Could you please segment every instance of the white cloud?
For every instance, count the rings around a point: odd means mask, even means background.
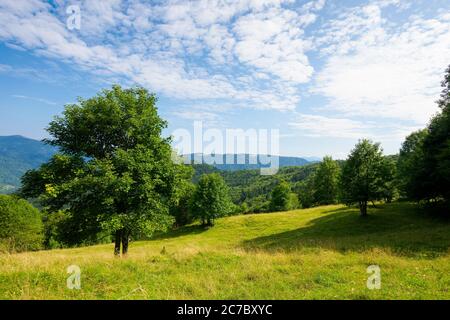
[[[424,125],[437,108],[434,102],[439,95],[441,80],[446,67],[449,63],[450,51],[450,20],[443,15],[430,19],[413,17],[401,26],[391,27],[383,20],[381,8],[375,5],[371,5],[352,10],[340,20],[331,21],[329,31],[322,39],[322,49],[326,57],[325,66],[317,75],[313,92],[329,97],[329,108],[348,116],[362,115],[377,118],[389,118],[412,121],[416,124]]]
[[[140,84],[159,94],[172,98],[190,100],[189,106],[199,102],[209,106],[211,115],[203,114],[212,119],[218,101],[226,100],[236,108],[270,109],[291,112],[303,107],[300,103],[306,84],[313,80],[311,91],[327,98],[329,102],[325,108],[310,111],[333,110],[333,117],[305,115],[297,121],[311,134],[327,134],[308,127],[308,123],[316,119],[334,132],[343,129],[337,134],[348,138],[367,133],[381,135],[369,122],[352,120],[362,115],[376,122],[401,120],[405,125],[384,128],[393,136],[411,126],[424,124],[436,109],[434,102],[439,95],[439,85],[450,55],[450,16],[446,13],[429,17],[412,16],[407,20],[391,21],[385,10],[408,8],[402,0],[375,0],[366,5],[341,10],[333,17],[324,16],[319,20],[319,10],[326,10],[325,1],[263,0],[206,0],[192,1],[174,0],[152,3],[140,0],[120,1],[73,1],[81,7],[81,30],[70,31],[66,27],[65,1],[57,0],[53,6],[42,0],[5,0],[0,2],[0,40],[13,48],[21,48],[42,56],[69,63],[73,68],[91,72],[94,76],[110,81],[120,81],[126,84]],[[195,116],[192,112],[179,115],[186,118]],[[8,72],[0,64],[0,72]]]
[[[319,115],[299,114],[294,121],[290,122],[288,125],[300,131],[303,135],[311,137],[322,137],[345,138],[361,138],[367,134],[368,125],[361,122],[343,118],[332,118]]]
[[[307,114],[297,114],[293,120],[287,124],[305,137],[320,137],[352,139],[357,139],[368,138],[377,141],[398,141],[413,131],[420,129],[420,127],[390,122],[385,122],[381,123],[368,120],[357,120],[346,118],[327,117],[327,116]]]
[[[283,6],[285,3],[292,4],[292,0],[240,1],[228,1],[218,0],[189,2],[181,1],[169,1],[162,4],[152,4],[138,0],[126,1],[115,0],[106,2],[92,1],[76,1],[81,10],[81,30],[69,30],[66,26],[65,1],[59,0],[53,6],[43,1],[8,0],[0,2],[0,39],[12,46],[19,46],[36,54],[70,63],[73,67],[90,72],[94,75],[112,79],[121,79],[126,83],[137,83],[166,96],[184,99],[234,99],[239,106],[264,109],[294,110],[301,98],[294,88],[295,83],[308,81],[313,71],[304,52],[308,44],[301,39],[302,31],[281,25],[285,22],[305,24],[311,23],[312,19],[302,22],[302,17],[311,16],[313,11],[322,6],[322,1],[314,2],[299,15]],[[238,36],[233,33],[233,18],[245,16],[262,19],[262,24],[267,24],[267,18],[274,18],[275,24],[271,42],[264,41],[264,53],[253,60],[245,62],[261,71],[249,70],[237,60],[243,55],[243,35],[239,36],[240,50],[237,46]],[[236,68],[251,80],[243,85],[235,73]],[[281,79],[266,78],[261,86],[262,74],[277,76]],[[287,89],[282,92],[277,92],[269,87]]]
[[[306,54],[311,45],[305,38],[303,28],[309,25],[315,21],[316,16],[313,12],[323,6],[323,1],[311,2],[305,6],[300,14],[293,10],[275,8],[262,12],[248,14],[240,17],[234,25],[233,30],[237,35],[237,40],[235,48],[235,53],[240,62],[264,72],[274,75],[285,81],[296,83],[305,83],[309,81],[314,71]]]
[[[28,96],[24,95],[19,95],[15,94],[17,95],[12,95],[12,97],[20,99],[24,99],[33,101],[43,103],[49,105],[57,105],[57,103],[53,101],[46,99],[35,97]]]

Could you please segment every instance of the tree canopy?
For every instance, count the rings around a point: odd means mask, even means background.
[[[63,116],[54,118],[47,129],[52,138],[47,140],[49,144],[59,147],[60,152],[38,169],[27,172],[22,179],[23,184],[21,194],[28,197],[39,197],[46,210],[53,212],[64,210],[69,215],[66,223],[71,225],[72,233],[66,237],[69,243],[74,244],[96,238],[100,232],[114,233],[115,239],[115,253],[119,254],[122,242],[122,253],[127,254],[129,236],[142,234],[150,235],[157,230],[164,230],[173,223],[173,219],[169,214],[169,207],[178,194],[177,189],[180,181],[190,178],[191,171],[184,165],[173,163],[170,139],[161,137],[161,132],[167,123],[157,115],[156,97],[142,88],[123,89],[118,85],[109,90],[105,90],[91,99],[79,99],[79,103],[66,106]]]
[[[416,201],[425,200],[425,201],[446,202],[450,202],[450,65],[447,69],[442,85],[443,89],[440,98],[437,102],[440,110],[430,121],[429,125],[424,129],[413,133],[407,137],[402,146],[399,157],[398,168],[399,179],[401,188],[405,196]]]
[[[205,174],[200,177],[193,198],[192,205],[192,213],[195,217],[200,219],[204,225],[213,225],[216,218],[227,215],[233,211],[233,204],[230,198],[228,188],[223,179],[220,175],[216,173]]]
[[[436,199],[441,198],[450,201],[450,65],[446,71],[445,77],[442,83],[443,90],[440,98],[437,103],[441,111],[432,118],[428,127],[428,133],[424,139],[423,144],[423,164],[427,172],[425,178],[427,188],[423,190],[422,198],[427,199]]]
[[[385,170],[386,166],[380,145],[369,140],[365,139],[359,141],[351,152],[342,170],[341,185],[342,199],[345,203],[350,204],[358,203],[362,217],[367,215],[367,206],[368,202],[383,198],[383,193],[386,181]]]
[[[314,181],[314,198],[316,203],[321,205],[332,204],[337,203],[338,199],[339,188],[340,168],[338,164],[330,157],[327,155],[319,165],[315,174]]]
[[[299,204],[297,195],[291,192],[291,188],[288,182],[281,180],[275,187],[271,193],[270,210],[273,211],[284,211],[293,209],[297,208]]]

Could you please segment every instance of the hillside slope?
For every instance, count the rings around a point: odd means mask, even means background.
[[[23,136],[16,135],[14,136],[0,136],[0,193],[13,191],[20,186],[20,177],[28,170],[39,166],[50,158],[55,152],[55,148],[47,145],[40,141],[23,137]]]
[[[370,209],[368,219],[361,219],[356,210],[340,206],[331,206],[280,213],[237,216],[219,219],[216,226],[206,230],[194,225],[157,237],[153,240],[131,243],[129,258],[124,259],[113,258],[113,245],[102,245],[83,248],[47,251],[0,256],[0,299],[230,299],[423,299],[427,298],[450,299],[450,224],[424,216],[413,204],[395,203]],[[73,263],[81,268],[81,290],[66,289],[66,268]],[[380,290],[369,290],[366,286],[368,265],[378,264],[381,269],[382,285]]]

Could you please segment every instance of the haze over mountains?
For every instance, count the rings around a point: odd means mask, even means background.
[[[18,135],[11,136],[0,136],[0,193],[8,193],[17,189],[20,185],[20,178],[27,170],[39,167],[43,163],[47,161],[57,150],[55,147],[47,145],[41,141],[28,138]],[[267,167],[270,165],[264,165],[265,161],[258,156],[257,155],[217,155],[218,158],[222,157],[222,164],[213,164],[217,169],[227,171],[232,171],[254,169],[259,169],[263,167]],[[296,166],[301,166],[321,159],[314,157],[303,158],[301,157],[290,157],[278,156],[279,167]],[[245,163],[237,162],[238,156],[242,159],[245,159]],[[231,163],[227,160],[227,156],[235,159]],[[194,160],[194,154],[186,155]],[[198,157],[202,155],[195,155]]]
[[[187,154],[182,157],[189,162],[195,161],[196,164],[209,164],[220,170],[227,171],[250,170],[270,167],[271,163],[274,164],[277,162],[279,167],[296,166],[302,166],[311,162],[316,162],[316,160],[312,161],[309,161],[304,158],[296,157],[278,156],[280,157],[248,154],[218,154],[213,157],[209,155],[195,154]]]
[[[13,191],[20,185],[20,178],[27,170],[38,167],[45,162],[56,152],[56,148],[45,144],[43,142],[18,135],[14,135],[12,136],[0,136],[0,193],[5,193]]]

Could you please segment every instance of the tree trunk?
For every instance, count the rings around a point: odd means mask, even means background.
[[[122,237],[122,230],[117,230],[115,234],[115,242],[114,255],[116,256],[120,256],[120,248]]]
[[[359,203],[360,211],[360,216],[363,217],[367,216],[367,201],[362,201]]]
[[[124,230],[122,233],[122,255],[124,258],[127,254],[128,250],[129,237],[129,233],[128,232]]]

